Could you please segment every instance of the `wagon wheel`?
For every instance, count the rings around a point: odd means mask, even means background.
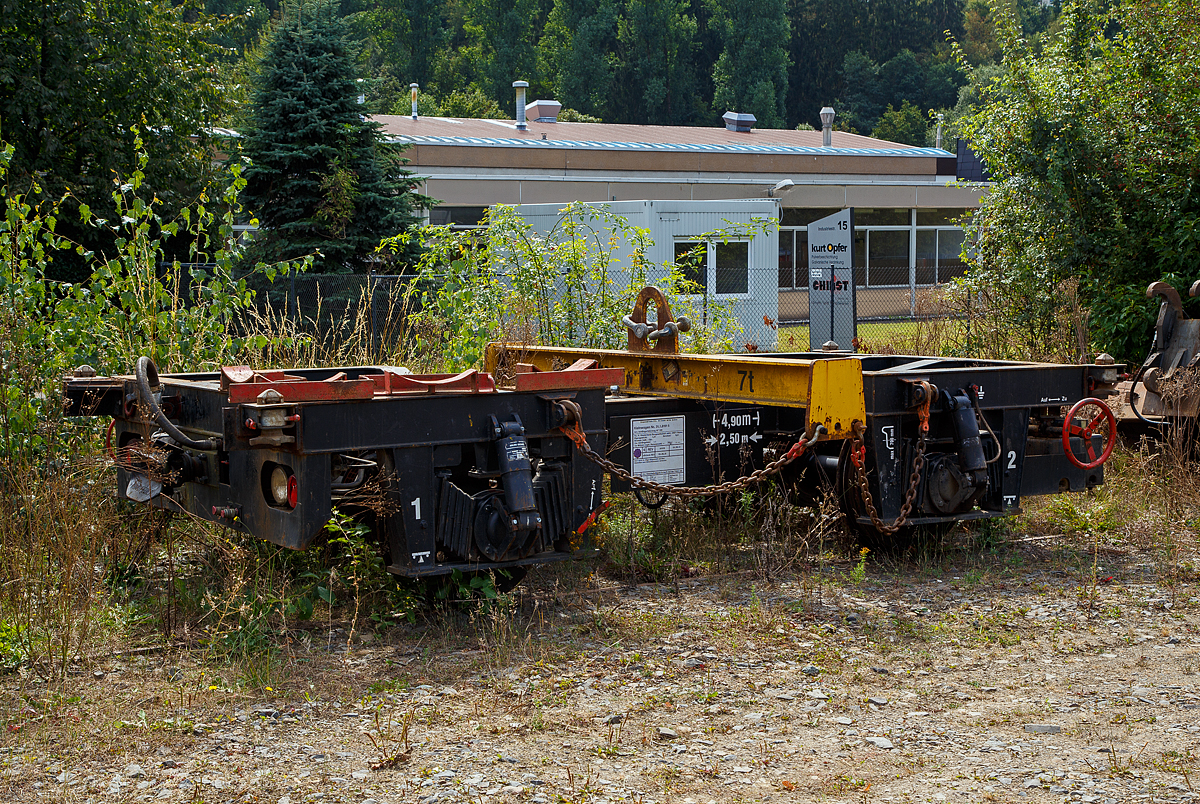
[[[1069,411],[1063,422],[1062,440],[1065,454],[1072,463],[1081,469],[1088,470],[1101,466],[1110,456],[1115,446],[1117,433],[1115,417],[1108,405],[1096,398],[1085,398],[1076,403]],[[1074,453],[1071,443],[1072,436],[1080,438],[1090,460],[1086,462]],[[1104,425],[1108,425],[1104,438],[1104,449],[1098,457],[1092,444],[1092,435],[1103,432]],[[1078,425],[1073,422],[1083,409],[1093,407],[1098,409],[1086,424]]]

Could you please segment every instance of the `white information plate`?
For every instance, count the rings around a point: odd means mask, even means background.
[[[662,484],[682,484],[686,481],[685,464],[685,416],[670,416],[635,419],[631,419],[631,470],[634,475]]]

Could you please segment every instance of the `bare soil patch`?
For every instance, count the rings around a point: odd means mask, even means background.
[[[510,602],[473,611],[443,610],[386,631],[349,633],[347,623],[329,622],[290,634],[279,649],[222,666],[197,649],[170,648],[98,659],[62,683],[45,684],[26,671],[0,678],[4,730],[0,742],[0,798],[7,801],[511,802],[970,801],[1191,801],[1200,757],[1200,599],[1194,574],[1163,571],[1150,551],[1092,550],[1062,538],[1001,545],[987,554],[867,563],[860,583],[845,562],[771,580],[745,574],[630,587],[582,576],[587,567],[545,568]]]

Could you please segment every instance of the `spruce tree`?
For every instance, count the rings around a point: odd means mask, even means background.
[[[252,163],[246,171],[245,203],[258,217],[262,232],[255,241],[256,257],[273,260],[294,259],[317,251],[316,268],[328,272],[362,272],[368,268],[372,253],[382,238],[392,236],[415,224],[414,205],[424,200],[412,193],[417,183],[411,172],[402,169],[398,146],[384,142],[379,125],[365,120],[358,99],[355,65],[347,43],[344,26],[329,3],[290,7],[272,34],[253,95],[249,129],[246,133],[245,153]]]

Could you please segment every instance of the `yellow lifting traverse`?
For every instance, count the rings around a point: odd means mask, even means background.
[[[1115,443],[1116,429],[1104,397],[1114,394],[1120,368],[1108,358],[1080,365],[905,355],[850,355],[838,352],[718,355],[680,354],[679,338],[691,328],[686,318],[674,319],[662,291],[647,286],[623,322],[628,331],[628,350],[542,347],[510,343],[490,343],[485,356],[487,370],[501,383],[511,381],[517,390],[552,386],[536,373],[580,374],[597,365],[605,386],[618,385],[625,395],[605,398],[606,443],[571,438],[580,452],[606,470],[615,490],[632,489],[644,505],[660,505],[670,496],[688,497],[742,490],[772,474],[780,474],[800,498],[815,505],[831,488],[850,524],[871,538],[889,539],[907,529],[1012,514],[1025,497],[1093,487],[1103,482],[1103,464]],[[647,320],[650,306],[657,308],[657,322]]]
[[[486,350],[485,370],[498,377],[511,376],[515,371],[557,371],[580,359],[595,359],[602,368],[621,368],[626,378],[620,389],[627,394],[722,402],[756,404],[806,409],[807,433],[814,433],[816,425],[824,425],[828,439],[845,439],[854,436],[854,422],[866,423],[866,416],[861,361],[853,356],[810,359],[768,356],[679,354],[678,333],[688,331],[687,320],[673,321],[667,301],[656,287],[643,290],[627,323],[630,330],[628,351],[616,350],[532,346],[527,344],[491,343]],[[656,302],[659,329],[652,331],[646,321],[646,301]]]

